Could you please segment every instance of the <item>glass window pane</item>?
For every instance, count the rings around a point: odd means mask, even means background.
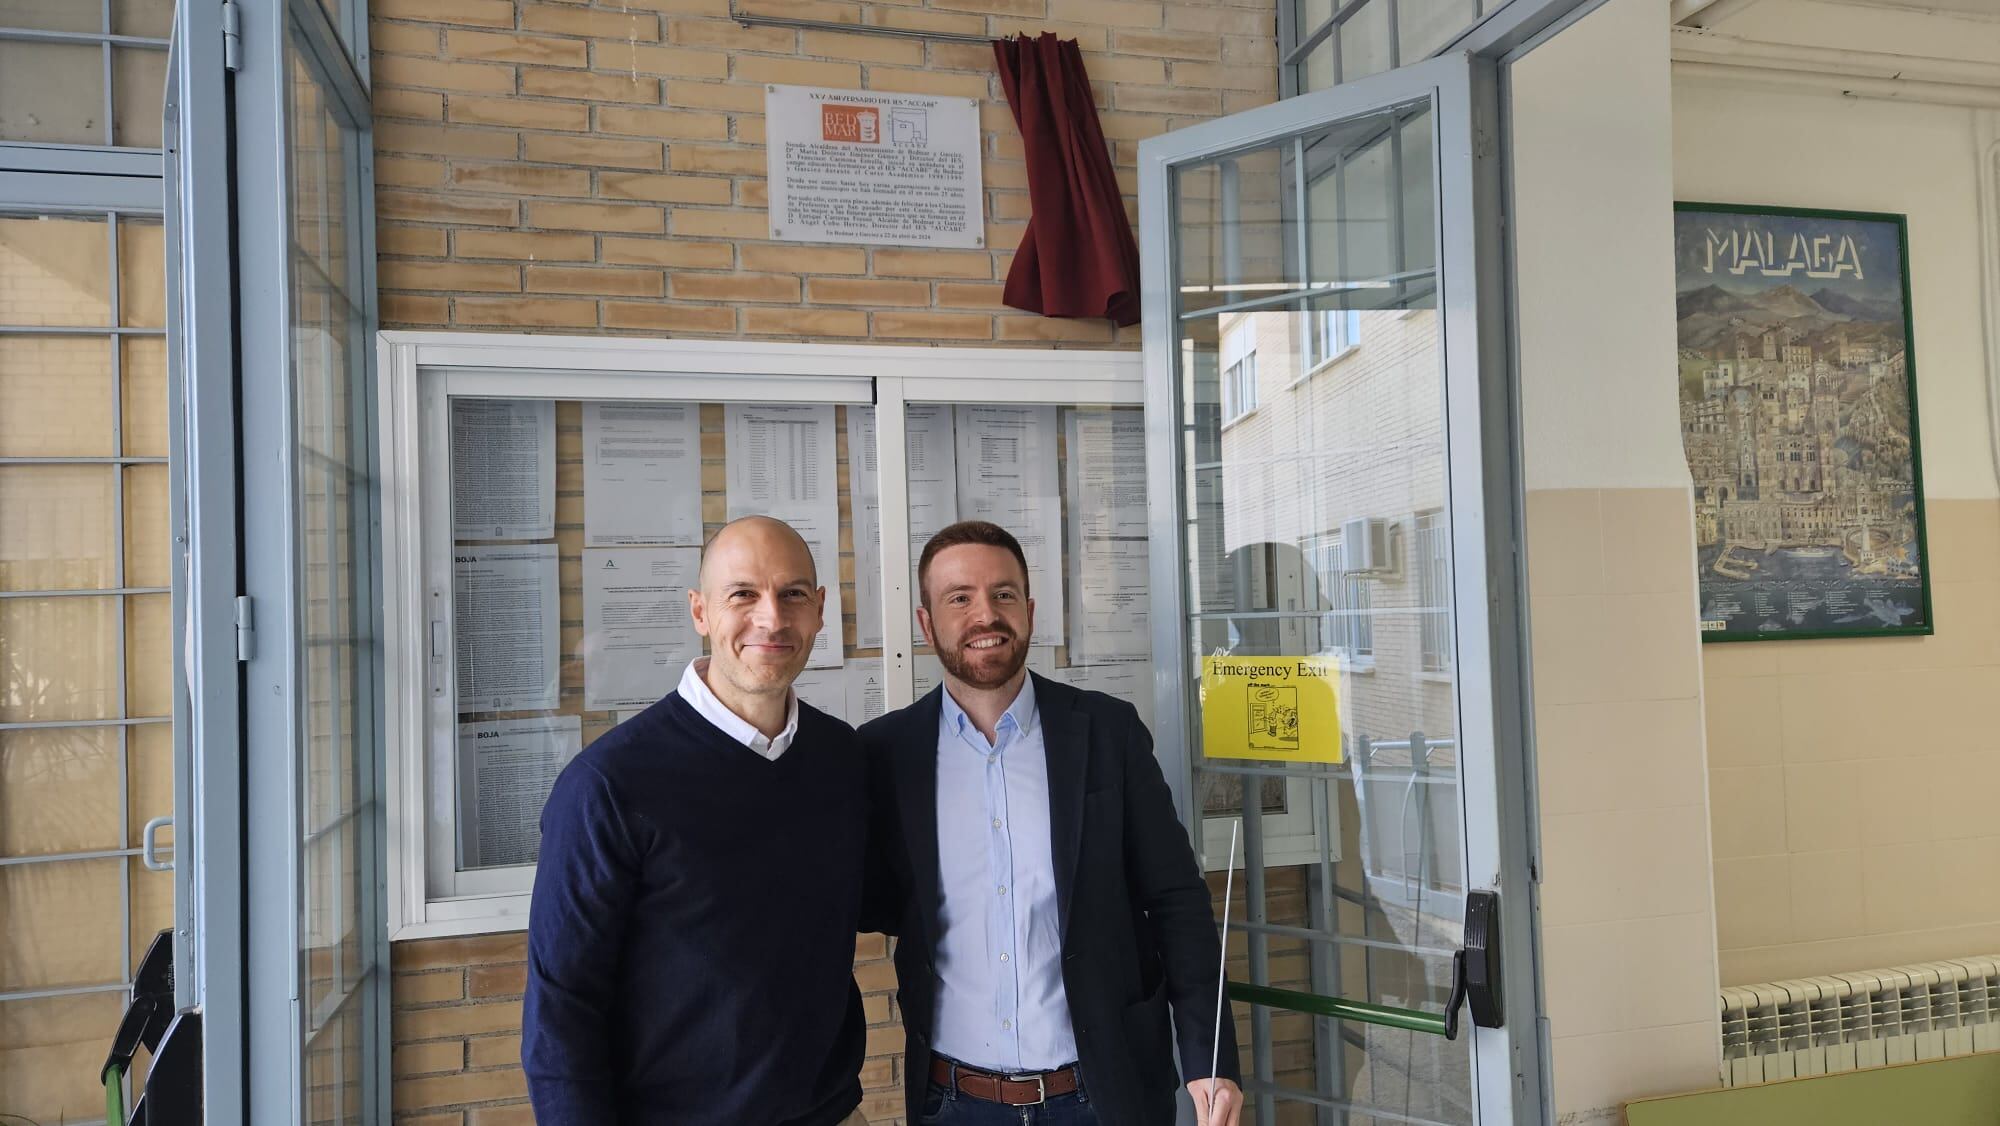
[[[171,544],[168,466],[160,464],[126,466],[124,473],[125,505],[125,584],[136,587],[163,587],[171,585]]]
[[[97,45],[0,40],[0,140],[104,146],[109,141],[104,120],[106,105],[102,47]]]
[[[109,249],[106,222],[103,218],[0,217],[0,326],[42,327],[47,326],[110,325],[109,284]],[[5,87],[9,79],[0,76],[0,120],[4,121],[10,102]],[[5,44],[0,42],[0,75],[7,75]],[[0,140],[23,139],[6,136],[0,125]]]
[[[143,825],[154,817],[169,815],[173,812],[173,753],[171,725],[166,723],[134,725],[128,728],[128,788],[130,807],[128,848],[140,848]],[[163,846],[172,844],[174,833],[172,826],[160,830],[158,838]]]
[[[119,848],[118,771],[119,740],[115,727],[82,727],[0,731],[0,856],[52,855]]]
[[[0,598],[0,679],[0,723],[113,718],[118,716],[117,696],[119,607],[116,597]]]
[[[166,274],[163,224],[156,220],[121,218],[119,222],[119,279],[121,311],[120,325],[133,327],[164,328]]]
[[[0,465],[0,590],[67,590],[115,587],[116,534],[114,512],[115,467],[102,465]]]
[[[168,38],[171,34],[175,0],[113,0],[112,13],[112,29],[115,34],[139,37]]]
[[[89,0],[0,0],[0,27],[87,33],[99,33],[104,31],[101,6]]]
[[[107,1029],[115,1029],[124,1009],[125,995],[120,991],[0,1002],[0,1091],[5,1091],[7,1111],[37,1123],[101,1121],[105,1111],[105,1093],[97,1076],[107,1050]]]
[[[126,977],[123,923],[123,858],[109,858],[0,866],[0,991],[39,990],[120,982]],[[94,1031],[102,1045],[107,1034],[100,1028]]]
[[[1397,11],[1399,56],[1406,63],[1426,58],[1471,26],[1480,14],[1476,0],[1398,0]]]
[[[1329,88],[1336,84],[1337,65],[1336,42],[1330,37],[1313,48],[1300,67],[1300,93],[1308,93]]]
[[[1382,0],[1373,0],[1357,11],[1344,22],[1338,32],[1341,62],[1341,82],[1346,83],[1387,71],[1397,65],[1391,40],[1388,5]]]
[[[114,144],[122,146],[156,148],[161,146],[166,75],[168,58],[166,50],[156,48],[120,47],[113,49]]]
[[[170,715],[172,710],[172,643],[170,594],[127,595],[126,624],[127,632],[128,700],[127,715],[133,717],[154,717]]]
[[[303,970],[305,981],[305,1030],[309,1034],[323,1027],[337,1001],[338,983],[335,976],[338,933],[336,915],[339,909],[340,883],[338,877],[341,838],[346,826],[338,823],[313,840],[307,841],[302,851],[303,872],[301,933]]]
[[[135,858],[127,858],[128,878],[132,904],[131,927],[131,968],[128,973],[133,972],[158,934],[174,925],[173,899],[174,879],[172,871],[152,871]],[[161,837],[163,845],[171,838],[164,830]]]
[[[0,457],[68,457],[116,455],[110,373],[111,339],[98,337],[0,335]],[[158,384],[164,394],[164,371]],[[164,434],[164,418],[157,425]],[[158,352],[164,361],[163,341]]]
[[[123,395],[122,434],[124,455],[138,457],[166,457],[169,453],[167,374],[167,342],[165,337],[129,336],[122,339],[123,355],[121,377]],[[5,339],[0,339],[0,364],[4,364]]]

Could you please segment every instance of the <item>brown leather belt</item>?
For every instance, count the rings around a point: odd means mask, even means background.
[[[972,1069],[934,1056],[931,1069],[931,1080],[948,1088],[955,1086],[958,1092],[983,1100],[1011,1106],[1038,1105],[1050,1098],[1074,1093],[1078,1087],[1076,1067],[1071,1066],[1051,1071],[1001,1075]]]

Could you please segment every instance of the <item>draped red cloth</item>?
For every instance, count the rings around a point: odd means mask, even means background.
[[[995,56],[1005,93],[1023,140],[1032,214],[1006,281],[1002,298],[1008,306],[1057,317],[1106,317],[1122,327],[1140,320],[1139,254],[1125,211],[1078,44],[1046,32],[1034,40],[1022,37],[994,41]]]

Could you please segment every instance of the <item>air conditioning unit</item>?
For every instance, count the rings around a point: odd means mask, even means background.
[[[1395,571],[1395,564],[1392,554],[1391,521],[1383,518],[1355,518],[1342,523],[1342,542],[1344,567],[1349,572],[1382,573]]]

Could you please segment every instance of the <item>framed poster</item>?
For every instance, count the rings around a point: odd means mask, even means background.
[[[1694,488],[1701,628],[1705,642],[1927,634],[1933,631],[1926,549],[1905,222],[1901,215],[1678,202],[1675,224],[1680,421]]]

